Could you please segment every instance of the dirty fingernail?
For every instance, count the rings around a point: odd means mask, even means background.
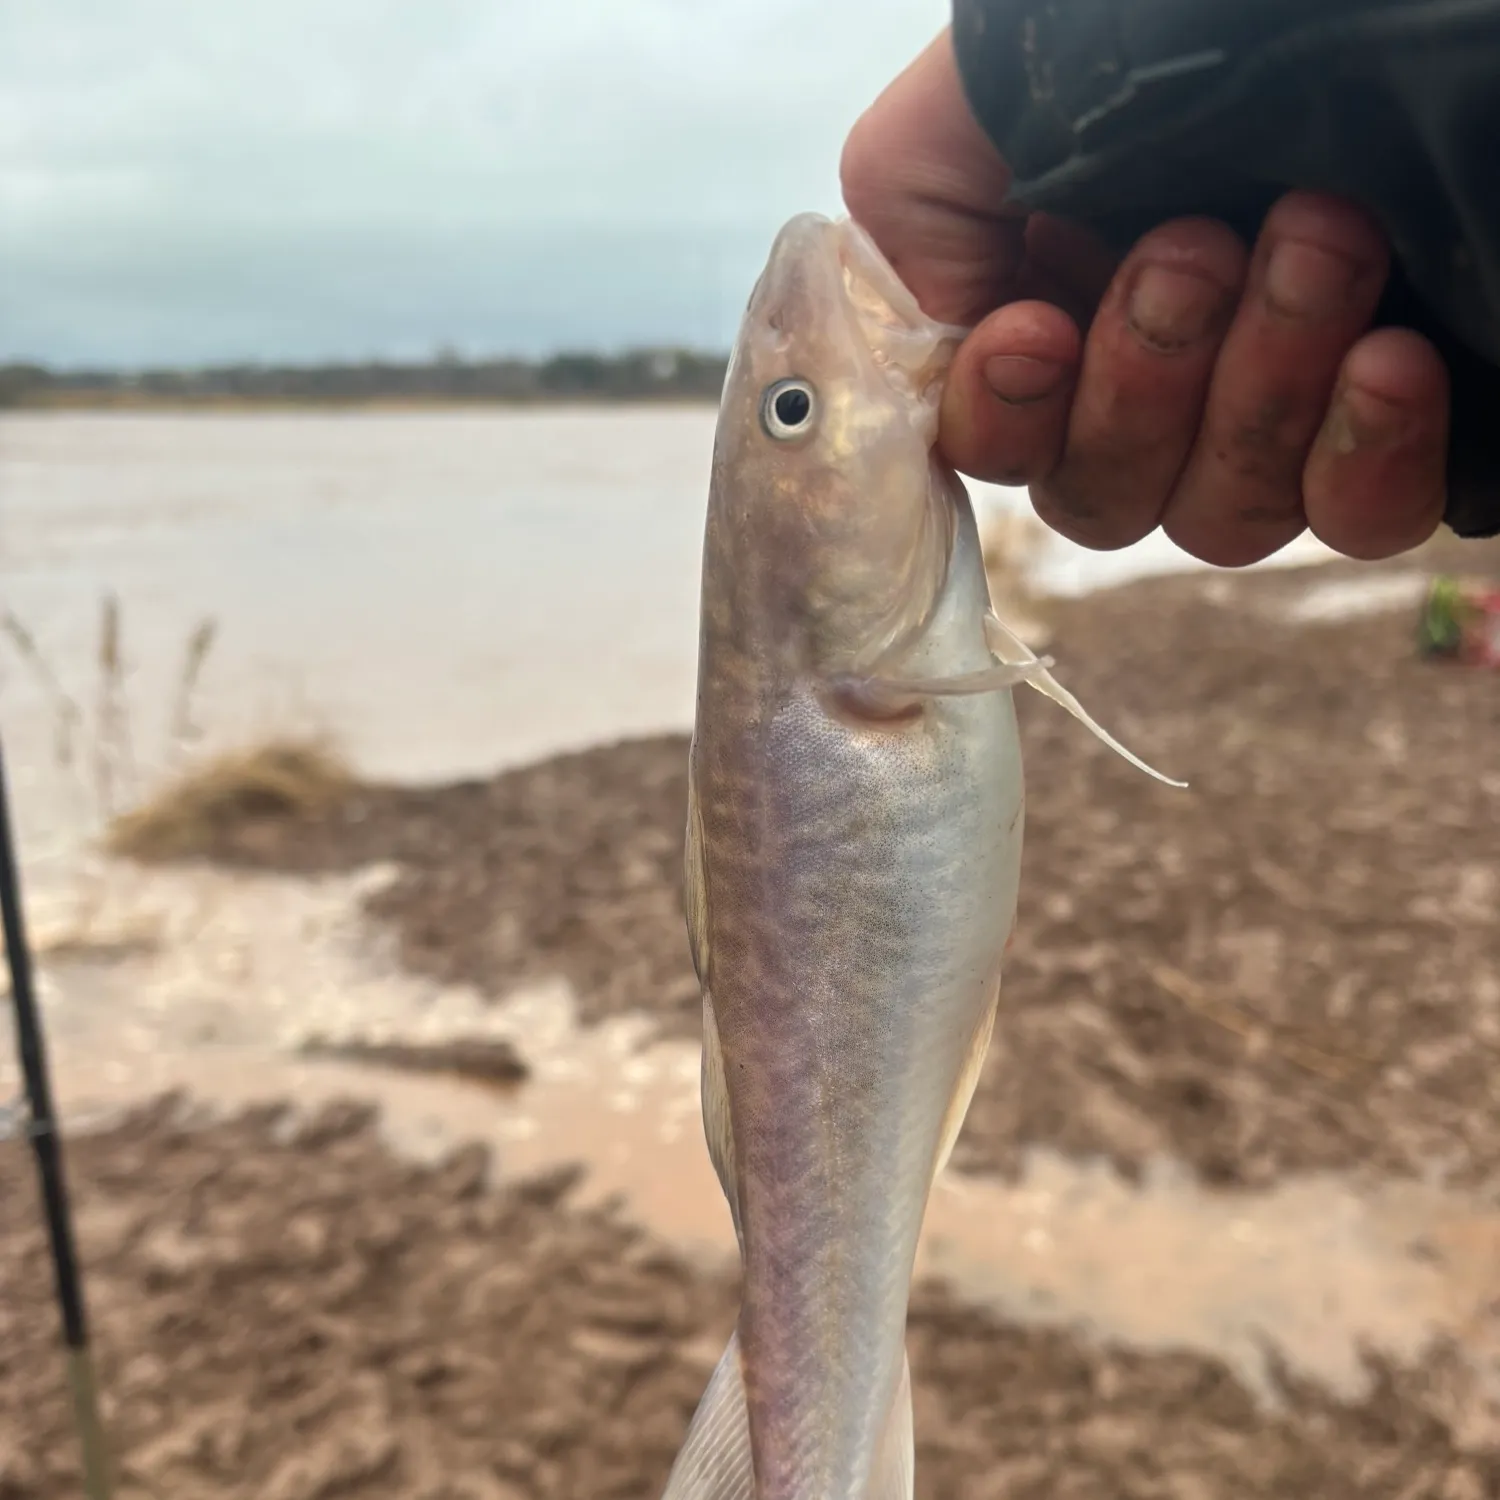
[[[1347,306],[1365,269],[1361,263],[1345,255],[1306,241],[1289,239],[1280,241],[1273,248],[1266,268],[1264,293],[1274,309],[1292,317],[1316,319],[1337,315]]]
[[[994,394],[1009,404],[1024,405],[1044,400],[1060,389],[1066,377],[1067,367],[1054,361],[1023,356],[993,356],[984,363],[983,370],[985,381]]]
[[[1195,345],[1208,336],[1221,321],[1230,297],[1225,289],[1201,274],[1149,262],[1138,271],[1130,296],[1127,318],[1132,329],[1148,344],[1163,352],[1173,352]]]
[[[1347,456],[1358,449],[1389,445],[1401,439],[1406,423],[1404,409],[1381,397],[1356,386],[1344,386],[1338,392],[1328,416],[1325,431],[1325,440],[1335,453]]]

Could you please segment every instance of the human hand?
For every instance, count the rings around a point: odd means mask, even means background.
[[[1038,514],[1062,535],[1099,550],[1127,547],[1160,526],[1179,547],[1209,563],[1240,567],[1273,554],[1308,527],[1332,549],[1364,560],[1393,556],[1427,539],[1443,517],[1449,376],[1439,355],[1421,335],[1398,327],[1368,331],[1390,263],[1382,233],[1359,207],[1323,195],[1292,192],[1273,208],[1253,249],[1222,223],[1184,219],[1153,229],[1119,263],[1080,226],[1003,206],[1011,174],[967,107],[946,31],[883,94],[853,127],[840,166],[846,203],[932,317],[974,327],[955,358],[943,404],[940,444],[955,467],[977,479],[1029,487]]]

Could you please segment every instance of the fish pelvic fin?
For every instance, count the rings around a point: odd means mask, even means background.
[[[991,1041],[997,1014],[1000,986],[998,982],[972,1037],[944,1119],[933,1175],[934,1182],[947,1166],[963,1126],[980,1078]]]
[[[737,1332],[731,1336],[691,1422],[686,1437],[668,1478],[662,1500],[757,1500],[749,1430],[748,1409]]]
[[[1023,641],[1007,628],[991,610],[986,613],[984,624],[986,640],[991,652],[1005,666],[1024,673],[1023,680],[1031,687],[1056,703],[1077,719],[1098,739],[1132,765],[1162,783],[1180,789],[1188,787],[1186,782],[1173,779],[1156,770],[1126,748],[1106,731],[1088,714],[1076,697],[1057,681],[1050,669],[1053,664],[1049,658],[1038,657]]]

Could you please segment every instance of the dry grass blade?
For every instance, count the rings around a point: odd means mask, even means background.
[[[109,851],[145,861],[187,858],[210,854],[240,825],[268,818],[313,819],[325,814],[345,798],[355,783],[348,765],[328,747],[318,742],[278,742],[223,755],[178,776],[148,802],[114,819],[105,838]]]
[[[334,1041],[318,1038],[310,1039],[301,1049],[307,1057],[320,1057],[411,1072],[444,1075],[496,1089],[507,1089],[526,1081],[531,1071],[509,1040],[483,1037],[459,1037],[439,1042],[402,1041],[378,1042],[359,1040]]]
[[[136,770],[123,687],[124,667],[119,599],[111,592],[105,596],[101,608],[98,660],[99,674],[99,695],[95,744],[95,782],[101,817],[108,822],[115,814],[122,776],[135,780]]]
[[[193,702],[205,662],[216,637],[217,623],[212,617],[201,620],[189,638],[177,682],[177,688],[169,731],[172,741],[180,747],[199,737],[199,731],[192,717]]]
[[[18,654],[36,676],[53,703],[55,718],[55,760],[60,769],[69,770],[74,762],[75,737],[84,727],[82,711],[62,685],[33,634],[13,612],[7,609],[0,616],[0,629],[12,643]]]
[[[1341,1057],[1323,1049],[1284,1035],[1271,1025],[1245,1014],[1230,1002],[1215,996],[1191,977],[1169,966],[1157,965],[1152,968],[1152,978],[1159,987],[1200,1015],[1251,1043],[1263,1043],[1292,1063],[1326,1080],[1336,1082],[1347,1078],[1365,1059]]]

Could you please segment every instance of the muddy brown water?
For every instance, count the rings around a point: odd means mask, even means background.
[[[582,1028],[566,984],[529,988],[495,1007],[467,988],[423,981],[391,965],[360,906],[394,871],[303,881],[206,870],[141,872],[107,866],[92,909],[92,929],[111,957],[91,963],[62,910],[38,926],[61,1100],[74,1121],[102,1124],[125,1105],[178,1089],[225,1112],[280,1098],[310,1110],[353,1095],[378,1103],[382,1133],[398,1154],[432,1161],[472,1141],[489,1145],[506,1181],[584,1164],[580,1203],[620,1203],[630,1220],[708,1268],[733,1260],[733,1231],[700,1135],[697,1045],[656,1037],[638,1016]],[[1403,1366],[1418,1363],[1440,1343],[1457,1347],[1479,1387],[1500,1402],[1500,1210],[1481,1197],[1411,1181],[1368,1184],[1335,1173],[1288,1177],[1260,1192],[1216,1193],[1164,1158],[1132,1182],[1103,1161],[1079,1161],[1044,1148],[1030,1151],[1013,1181],[949,1173],[934,1190],[918,1270],[944,1279],[961,1298],[1014,1324],[1082,1329],[1139,1351],[1185,1350],[1222,1360],[1263,1400],[1277,1400],[1274,1364],[1352,1401],[1370,1393],[1370,1352]],[[301,1054],[311,1036],[330,1046],[356,1034],[375,1048],[399,1037],[438,1051],[455,1037],[513,1047],[530,1076],[507,1091]],[[121,939],[135,934],[136,954],[119,958]]]

